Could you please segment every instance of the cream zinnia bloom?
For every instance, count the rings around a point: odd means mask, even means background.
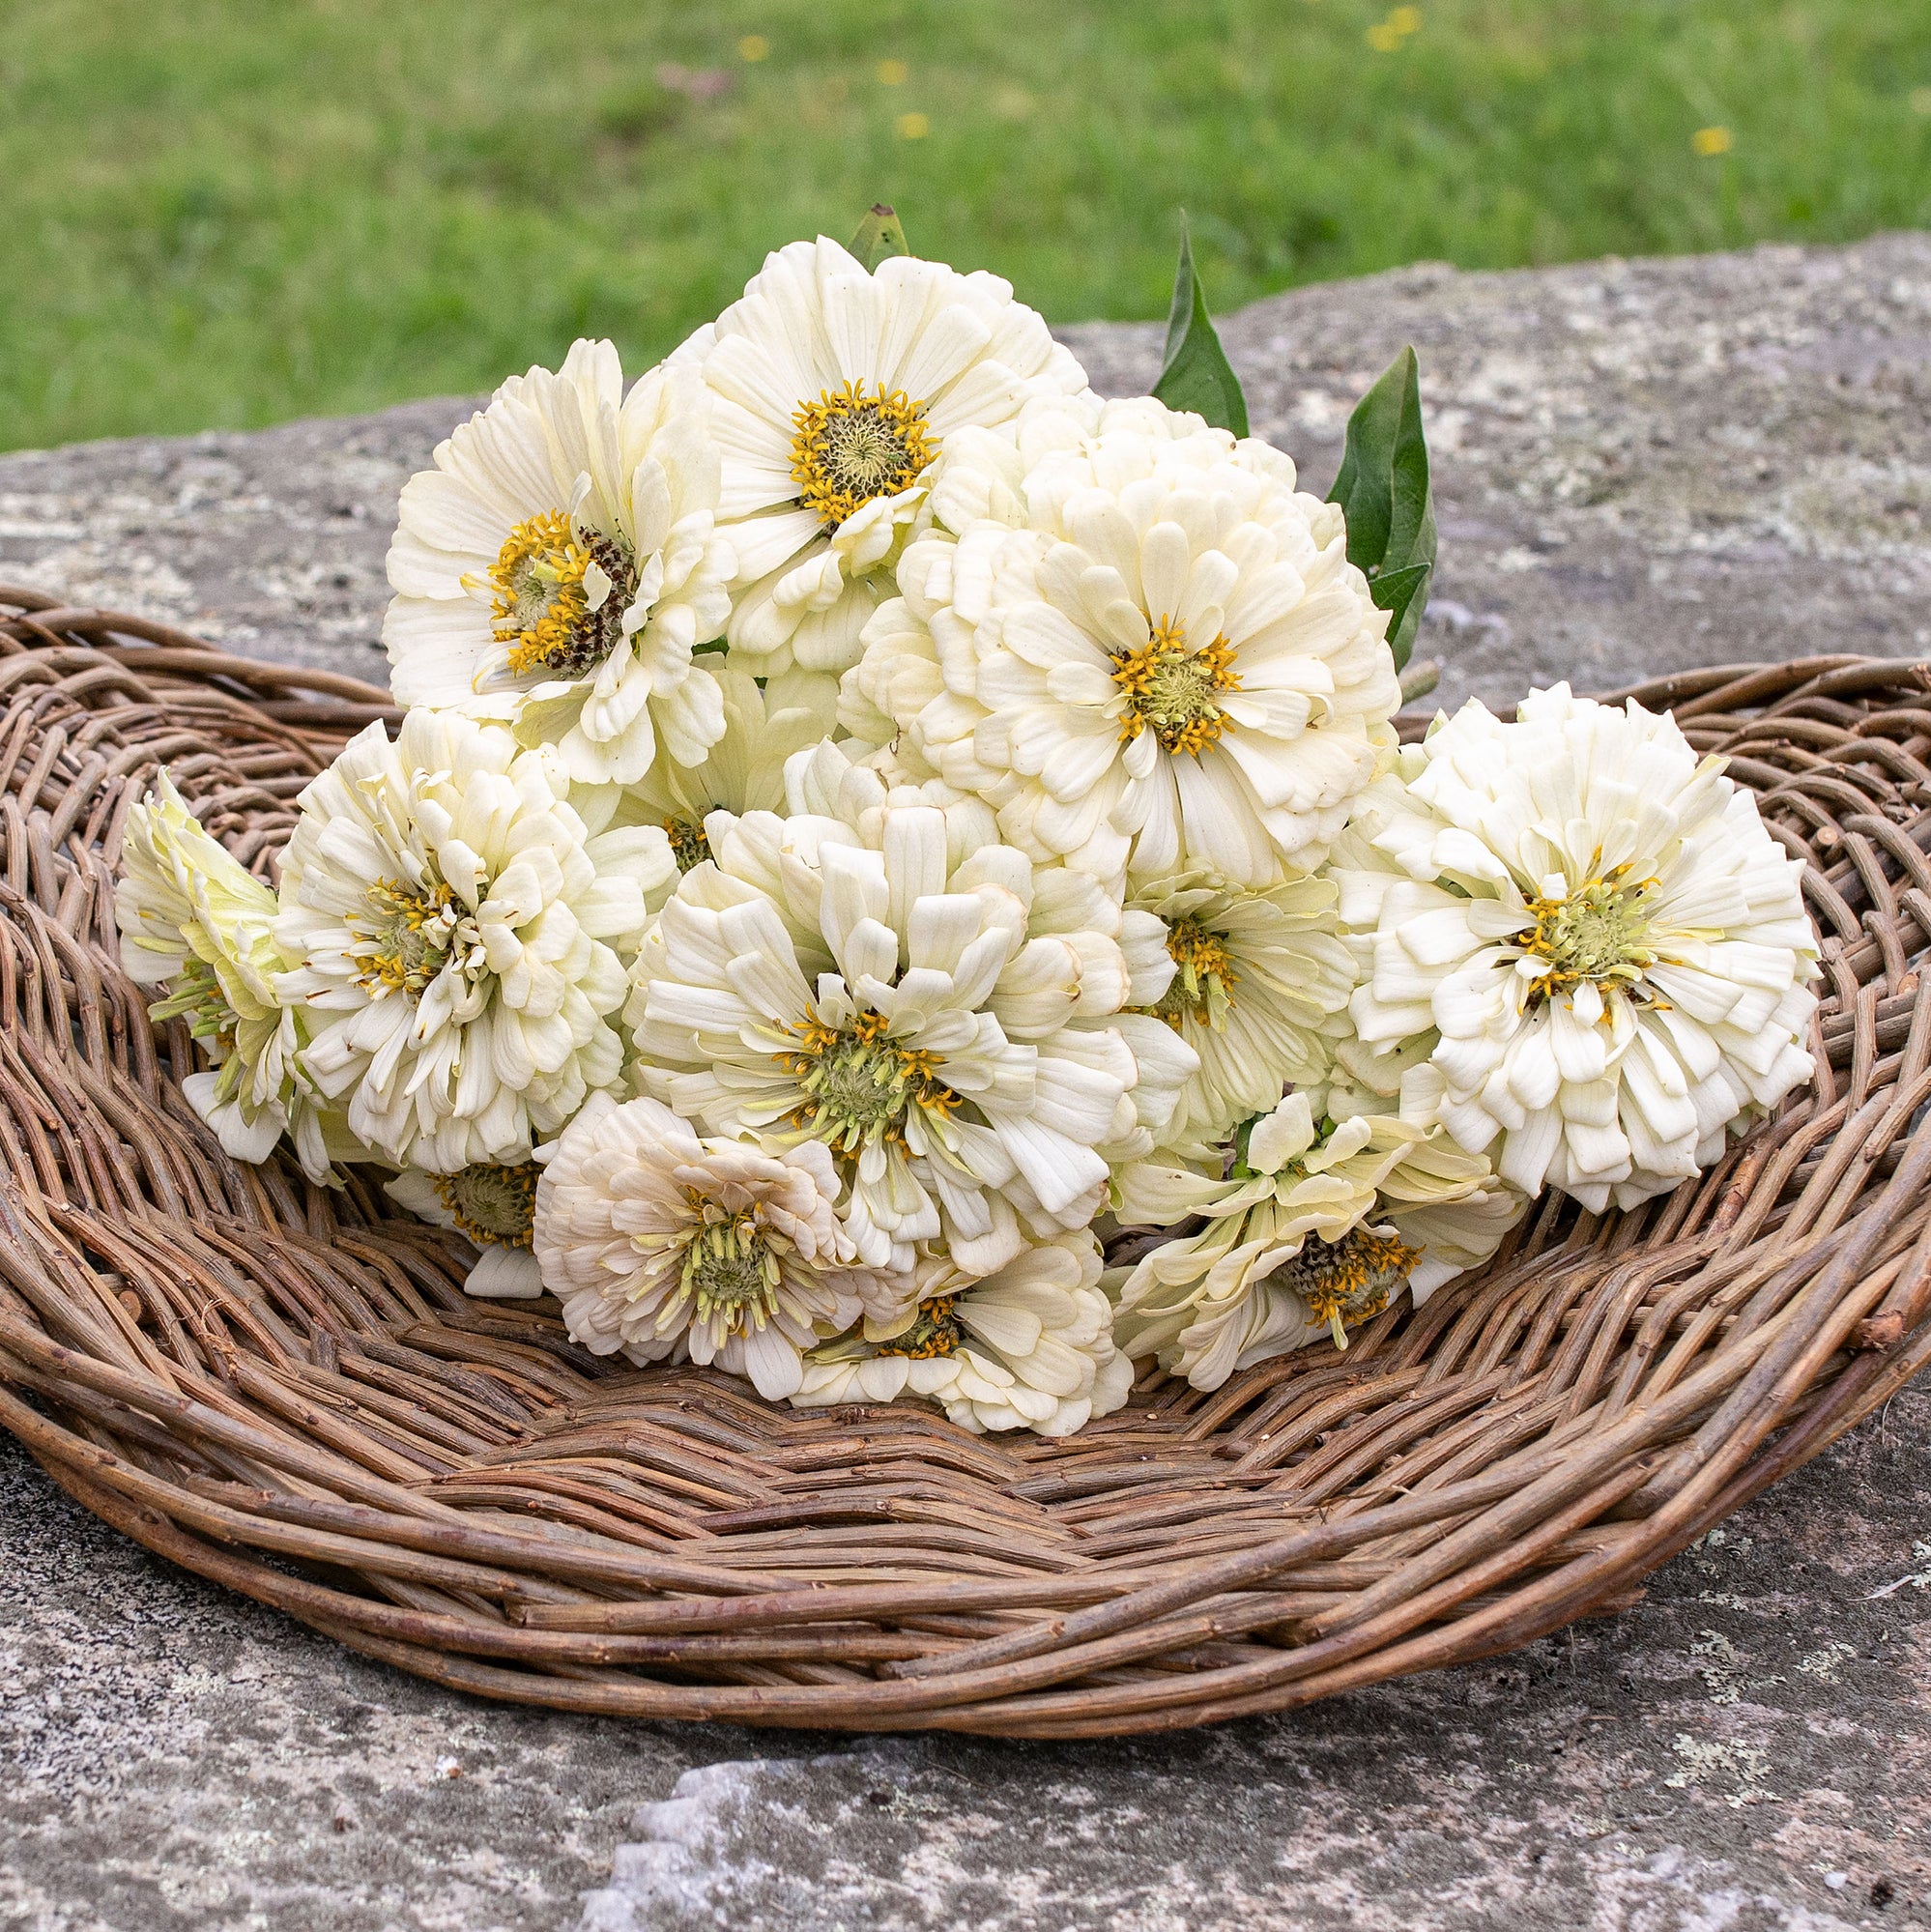
[[[881,807],[860,829],[824,818],[714,814],[707,826],[712,861],[685,875],[641,948],[627,1019],[637,1040],[636,1081],[709,1132],[824,1142],[849,1184],[845,1212],[867,1261],[908,1268],[914,1244],[943,1241],[963,1274],[990,1275],[1032,1241],[1086,1226],[1105,1193],[1108,1142],[1134,1133],[1139,1066],[1117,1027],[1102,1024],[1128,1002],[1131,982],[1118,942],[1102,930],[1049,930],[1059,906],[1016,850],[949,839],[947,814],[926,806]]]
[[[1131,1124],[1122,1115],[1115,1132],[1095,1149],[1111,1166],[1139,1158],[1170,1139],[1183,1092],[1198,1076],[1199,1059],[1183,1027],[1175,1026],[1164,1006],[1178,970],[1166,925],[1153,911],[1122,907],[1117,897],[1087,874],[1052,864],[1034,866],[1029,932],[1035,937],[1057,937],[1078,948],[1096,935],[1110,968],[1115,944],[1126,970],[1126,1005],[1118,1011],[1084,1010],[1068,1023],[1075,1031],[1106,1030],[1125,1040],[1138,1067]],[[890,746],[871,750],[859,743],[826,740],[793,756],[786,768],[786,795],[792,813],[836,820],[857,830],[867,845],[881,844],[886,812],[913,806],[937,809],[944,816],[949,851],[967,854],[999,843],[995,817],[982,799],[958,792],[937,776],[914,778]]]
[[[534,1252],[545,1284],[560,1298],[571,1337],[596,1354],[621,1352],[638,1365],[684,1358],[748,1376],[767,1400],[794,1395],[802,1383],[801,1350],[870,1312],[894,1317],[912,1292],[912,1282],[864,1268],[836,1209],[840,1184],[829,1148],[815,1139],[778,1148],[697,1134],[686,1121],[648,1097],[620,1105],[595,1095],[549,1151],[536,1194]]]
[[[411,710],[392,744],[380,724],[368,726],[301,795],[301,818],[285,854],[276,943],[298,966],[277,979],[279,996],[303,1012],[313,1035],[301,1063],[322,1095],[346,1110],[351,1131],[396,1164],[448,1174],[476,1164],[530,1160],[533,1139],[561,1129],[591,1090],[612,1084],[621,1074],[622,1045],[609,1019],[626,996],[626,965],[645,924],[647,896],[675,878],[675,861],[661,830],[638,827],[588,838],[553,752],[521,752],[507,731],[450,713]]]
[[[628,783],[644,776],[661,747],[679,762],[696,764],[724,730],[717,682],[692,650],[724,628],[733,554],[713,531],[720,459],[708,432],[709,396],[691,372],[650,371],[624,395],[617,352],[609,342],[577,342],[558,374],[537,367],[503,385],[489,406],[435,449],[434,467],[406,483],[387,569],[395,593],[383,628],[399,704],[465,709],[510,722],[523,744],[555,743],[575,781]]]
[[[276,895],[202,828],[163,768],[148,797],[128,814],[115,906],[123,968],[136,984],[164,988],[166,995],[149,1009],[156,1020],[183,1016],[215,1065],[183,1081],[183,1092],[233,1159],[256,1163],[267,1160],[286,1131],[306,1172],[317,1181],[332,1177],[324,1125],[297,1061],[302,1042],[296,1015],[277,998],[275,979],[288,964],[274,941]]]
[[[1115,1338],[1133,1357],[1156,1355],[1163,1367],[1205,1390],[1220,1387],[1231,1373],[1331,1334],[1338,1347],[1346,1348],[1346,1329],[1374,1316],[1404,1283],[1418,1307],[1444,1282],[1488,1257],[1522,1212],[1523,1199],[1497,1180],[1485,1160],[1457,1149],[1438,1124],[1424,1124],[1390,1113],[1317,1120],[1310,1095],[1296,1091],[1254,1125],[1229,1177],[1149,1163],[1127,1169],[1117,1186],[1120,1221],[1159,1227],[1204,1215],[1206,1227],[1146,1253],[1118,1285]]]
[[[701,760],[687,764],[661,757],[643,780],[629,788],[622,816],[663,827],[683,872],[709,856],[704,823],[712,811],[723,809],[738,817],[752,811],[786,810],[786,764],[794,754],[818,744],[835,726],[834,707],[824,693],[795,679],[775,679],[764,690],[752,677],[728,660],[716,673],[722,698],[725,730]]]
[[[1335,931],[1336,888],[1326,879],[1301,878],[1258,891],[1228,887],[1207,873],[1185,873],[1137,885],[1128,908],[1159,919],[1161,942],[1176,969],[1164,995],[1151,1008],[1197,1056],[1200,1068],[1181,1088],[1179,1104],[1163,1136],[1167,1146],[1200,1151],[1224,1139],[1238,1122],[1275,1108],[1285,1086],[1311,1086],[1327,1081],[1335,1037],[1345,1029],[1346,1004],[1354,983],[1354,958]]]
[[[1025,1427],[1045,1436],[1062,1436],[1124,1405],[1133,1382],[1132,1364],[1111,1341],[1111,1308],[1101,1286],[1102,1260],[1091,1232],[1067,1233],[1026,1251],[989,1279],[963,1282],[945,1265],[922,1270],[918,1303],[892,1323],[868,1322],[807,1353],[801,1386],[790,1399],[798,1407],[890,1401],[908,1394],[940,1402],[952,1422],[976,1433]]]
[[[958,430],[1006,423],[1028,396],[1081,392],[1085,375],[1034,311],[1014,301],[1010,284],[987,273],[962,274],[942,264],[899,256],[867,273],[848,251],[822,237],[771,253],[738,301],[673,354],[671,366],[697,368],[715,398],[712,426],[725,457],[718,527],[736,556],[735,602],[727,635],[748,667],[767,676],[793,664],[815,674],[838,673],[856,660],[863,622],[891,589],[890,568],[922,504],[924,473]]]
[[[1752,794],[1721,775],[1721,759],[1699,759],[1669,716],[1575,699],[1562,683],[1524,702],[1517,723],[1501,723],[1475,701],[1401,755],[1398,769],[1371,792],[1336,865],[1343,925],[1362,935],[1369,965],[1351,1005],[1363,1053],[1350,1056],[1357,1074],[1438,1113],[1464,1148],[1489,1152],[1500,1174],[1528,1194],[1554,1183],[1593,1209],[1639,1204],[1717,1159],[1727,1131],[1761,1115],[1810,1076],[1812,1061],[1801,1045],[1814,1010],[1819,940],[1801,904],[1801,868],[1764,830]]]
[[[1231,884],[1261,889],[1320,862],[1351,804],[1391,752],[1398,689],[1381,613],[1346,554],[1341,511],[1296,490],[1292,462],[1264,444],[1232,436],[1143,400],[1100,412],[1089,434],[1079,407],[1037,405],[1023,428],[1046,451],[1017,482],[999,475],[985,438],[945,466],[936,492],[948,519],[984,505],[991,513],[952,536],[938,525],[908,547],[897,575],[901,594],[873,620],[850,702],[895,722],[918,757],[957,788],[980,793],[997,807],[1004,837],[1039,859],[1059,856],[1103,878],[1151,879],[1209,867]]]
[[[525,1299],[538,1297],[544,1290],[531,1249],[534,1201],[539,1170],[533,1161],[511,1164],[477,1163],[447,1175],[410,1169],[384,1184],[387,1195],[430,1225],[461,1233],[479,1253],[464,1283],[465,1292],[480,1298]]]

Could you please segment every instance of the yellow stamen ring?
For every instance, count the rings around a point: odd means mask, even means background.
[[[838,391],[823,390],[818,400],[802,403],[793,415],[793,477],[799,486],[799,504],[817,513],[825,530],[835,529],[873,499],[893,496],[910,486],[938,454],[926,421],[926,404],[879,386],[868,398],[862,384],[847,381]]]

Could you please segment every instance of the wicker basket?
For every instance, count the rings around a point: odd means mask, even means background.
[[[159,1031],[117,965],[112,871],[126,813],[161,761],[244,862],[265,870],[292,825],[295,794],[385,696],[354,679],[235,659],[168,627],[0,588],[5,857],[0,914],[0,1418],[70,1494],[151,1549],[394,1665],[482,1695],[583,1711],[790,1725],[1073,1737],[1154,1730],[1298,1706],[1368,1683],[1507,1650],[1577,1617],[1626,1607],[1655,1566],[1884,1402],[1931,1354],[1931,1137],[1912,1131],[1931,1092],[1931,1001],[1917,986],[1931,926],[1931,670],[1845,657],[1699,672],[1641,690],[1759,793],[1772,832],[1804,861],[1829,979],[1816,1025],[1820,1079],[1698,1182],[1633,1214],[1594,1217],[1548,1197],[1485,1270],[1377,1318],[1342,1356],[1325,1344],[1261,1366],[1208,1396],[1149,1371],[1127,1409],[1062,1442],[971,1436],[915,1406],[794,1413],[707,1371],[624,1369],[572,1345],[551,1304],[476,1304],[459,1292],[468,1250],[393,1211],[371,1180],[329,1194],[287,1166],[234,1166],[178,1092],[196,1053],[180,1023]]]

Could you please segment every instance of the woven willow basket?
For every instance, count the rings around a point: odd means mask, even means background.
[[[1931,916],[1931,668],[1845,658],[1700,672],[1640,690],[1758,793],[1774,836],[1802,859],[1828,974],[1813,1041],[1820,1078],[1699,1181],[1633,1214],[1595,1217],[1547,1197],[1485,1269],[1373,1320],[1343,1356],[1326,1343],[1261,1366],[1207,1396],[1149,1370],[1128,1408],[1061,1442],[972,1436],[915,1407],[792,1412],[706,1370],[629,1370],[575,1348],[553,1305],[470,1302],[461,1241],[397,1215],[371,1177],[330,1194],[286,1166],[236,1167],[179,1094],[196,1053],[179,1021],[159,1031],[117,964],[113,873],[126,813],[164,760],[212,830],[264,873],[292,826],[294,797],[353,729],[387,712],[384,693],[352,679],[238,660],[167,627],[0,588],[4,863],[0,920],[0,1418],[70,1494],[152,1550],[400,1668],[482,1695],[587,1712],[792,1725],[1073,1737],[1154,1730],[1298,1706],[1364,1684],[1508,1650],[1577,1617],[1628,1606],[1654,1567],[1883,1403],[1931,1354],[1931,1136],[1912,1131],[1931,1093],[1931,999],[1918,991]]]

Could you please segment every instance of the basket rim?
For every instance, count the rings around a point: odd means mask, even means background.
[[[288,832],[295,793],[356,728],[400,716],[381,689],[341,674],[238,659],[175,627],[0,584],[6,849],[0,899],[0,1421],[80,1503],[157,1553],[416,1675],[490,1697],[587,1712],[841,1729],[951,1729],[1038,1738],[1124,1735],[1286,1709],[1388,1678],[1491,1655],[1635,1600],[1650,1571],[1875,1410],[1931,1357],[1931,1137],[1912,1130],[1931,1091],[1931,664],[1837,655],[1689,671],[1616,693],[1663,708],[1758,794],[1774,836],[1803,861],[1828,975],[1812,1041],[1822,1074],[1696,1182],[1626,1216],[1544,1200],[1486,1267],[1368,1325],[1345,1359],[1326,1344],[1257,1366],[1209,1396],[1143,1372],[1129,1408],[1059,1442],[973,1436],[919,1407],[776,1410],[709,1370],[612,1369],[573,1347],[553,1312],[466,1301],[461,1241],[407,1220],[362,1179],[332,1198],[286,1167],[236,1168],[179,1095],[195,1053],[179,1024],[158,1028],[117,965],[111,892],[124,816],[164,759],[212,829],[259,869]]]

